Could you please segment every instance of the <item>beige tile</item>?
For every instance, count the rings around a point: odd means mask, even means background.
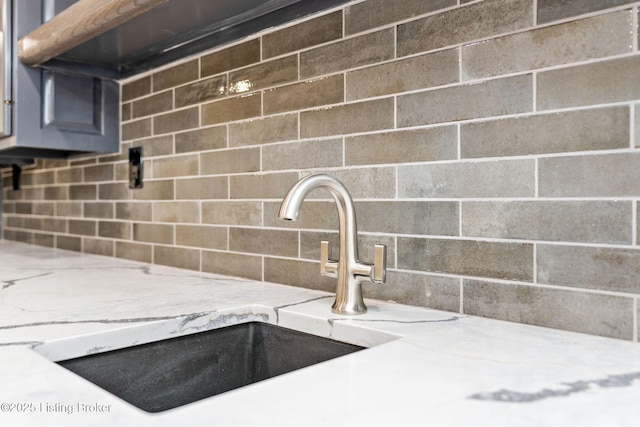
[[[260,116],[261,114],[261,93],[254,93],[209,103],[202,106],[201,111],[202,116],[201,121],[203,126],[227,122],[247,119]]]
[[[114,218],[114,203],[110,203],[98,202],[94,203],[92,202],[90,203],[84,203],[84,216],[90,218]]]
[[[632,16],[630,11],[621,11],[604,15],[498,38],[479,43],[475,43],[462,48],[462,72],[463,80],[475,79],[565,64],[631,52],[632,48]]]
[[[394,55],[394,32],[391,28],[347,39],[300,53],[300,78],[308,78],[325,74],[329,74],[348,69],[392,59]]]
[[[198,154],[191,154],[187,155],[183,155],[153,160],[153,178],[167,178],[174,177],[198,175],[199,169],[199,158]]]
[[[518,76],[486,81],[479,83],[456,86],[399,96],[397,100],[397,118],[399,127],[423,125],[510,114],[529,112],[533,110],[533,83],[531,75]]]
[[[290,173],[261,174],[253,175],[236,175],[230,177],[230,198],[235,199],[267,199],[272,198],[281,199],[293,184],[298,181],[298,172]]]
[[[297,55],[292,55],[287,57],[258,64],[229,73],[229,94],[239,94],[280,84],[296,81],[298,76],[298,59]]]
[[[143,154],[146,159],[153,157],[173,154],[173,135],[165,135],[161,136],[157,136],[136,141],[131,146],[137,147],[139,146],[143,148]]]
[[[98,225],[98,234],[100,237],[118,239],[130,240],[132,236],[132,227],[131,223],[124,222],[108,221],[100,221]]]
[[[153,91],[156,92],[170,88],[198,79],[199,75],[199,61],[197,59],[184,63],[180,64],[164,70],[157,72],[152,75],[153,83]]]
[[[192,83],[188,85],[182,86],[175,89],[175,100],[176,108],[187,106],[204,102],[227,96],[228,92],[227,78],[225,74],[220,76],[216,76]]]
[[[141,223],[133,223],[133,240],[143,242],[167,244],[174,244],[174,229],[173,225]]]
[[[365,297],[404,304],[427,307],[433,309],[454,312],[460,312],[460,279],[421,274],[412,274],[407,272],[387,271],[387,282],[383,285],[367,282],[363,283],[363,293]]]
[[[113,165],[109,164],[103,164],[105,165],[89,166],[84,168],[84,182],[103,181],[112,181],[114,177],[114,170]]]
[[[220,225],[235,225],[258,226],[262,226],[262,202],[258,201],[218,201],[214,202],[202,202],[202,223]]]
[[[79,252],[82,250],[82,240],[81,238],[58,235],[56,238],[56,242],[55,247],[61,249],[69,250]]]
[[[349,104],[317,110],[300,112],[300,133],[302,138],[308,138],[389,129],[394,126],[394,101],[390,98]],[[331,126],[326,125],[331,122]]]
[[[520,285],[488,282],[476,280],[464,280],[464,313],[479,316],[564,330],[629,340],[633,339],[633,299],[612,295],[604,295],[566,290]]]
[[[82,211],[83,207],[81,202],[61,202],[56,204],[56,216],[63,217],[78,217],[82,215]]]
[[[153,127],[155,135],[186,130],[195,128],[199,126],[199,112],[198,107],[192,107],[192,108],[176,111],[156,116],[153,119]]]
[[[537,104],[539,109],[552,109],[635,100],[640,98],[640,81],[637,77],[640,72],[640,55],[626,58],[605,61],[542,72],[537,76]]]
[[[114,243],[116,247],[115,252],[115,257],[122,258],[140,262],[151,263],[152,261],[152,245],[142,244],[122,241],[118,241]]]
[[[180,153],[213,150],[227,147],[227,130],[226,126],[217,126],[213,127],[209,127],[175,134],[175,147],[176,153]]]
[[[146,181],[143,188],[132,191],[132,198],[135,200],[166,200],[174,199],[174,185],[173,180],[160,180],[156,181]]]
[[[36,230],[42,230],[43,226],[42,218],[38,218],[26,217],[22,219],[22,227],[24,228]]]
[[[562,245],[560,246],[539,244],[537,252],[538,283],[558,285],[587,289],[640,294],[637,283],[640,272],[640,250],[633,248],[626,249]]]
[[[55,239],[54,236],[48,234],[34,233],[33,234],[33,244],[37,245],[42,246],[53,248],[55,243]]]
[[[314,140],[299,142],[292,142],[285,144],[270,145],[262,148],[262,170],[267,171],[293,169],[301,169],[342,166],[342,158],[343,146],[342,139],[327,139],[325,140]]]
[[[201,174],[205,175],[212,174],[222,174],[243,173],[260,171],[260,147],[243,148],[205,153],[201,153]]]
[[[412,54],[470,42],[498,34],[524,29],[533,26],[533,2],[529,0],[488,0],[468,5],[399,25],[397,32],[398,57]]]
[[[198,202],[157,202],[153,204],[153,215],[154,221],[177,223],[196,223],[200,222],[200,208]]]
[[[342,11],[338,11],[316,18],[272,32],[266,34],[262,36],[262,54],[263,58],[269,58],[331,41],[336,40],[342,37]]]
[[[191,199],[196,200],[219,199],[224,199],[228,198],[228,177],[221,176],[219,177],[213,177],[191,178],[176,180],[176,199]]]
[[[575,16],[597,11],[611,7],[633,3],[633,0],[537,0],[537,23],[540,24]]]
[[[458,154],[457,126],[441,126],[434,128],[396,131],[349,137],[345,138],[345,165],[385,164],[445,160],[456,159]]]
[[[534,160],[505,160],[485,162],[465,162],[408,166],[402,166],[398,168],[398,189],[399,197],[414,198],[480,198],[503,197],[533,197],[535,193],[535,167]]]
[[[640,196],[640,188],[637,184],[640,180],[640,153],[614,153],[607,154],[545,158],[539,159],[539,195],[543,197],[635,197]]]
[[[320,276],[320,262],[313,262],[297,260],[274,258],[265,257],[264,264],[264,280],[271,282],[284,284],[292,286],[318,290],[335,293],[336,289],[336,279]]]
[[[286,86],[283,86],[268,90],[264,92],[264,110],[265,114],[272,114],[283,112],[310,108],[343,102],[344,98],[344,78],[341,74],[307,81]]]
[[[114,245],[112,241],[96,239],[83,238],[83,252],[88,253],[99,255],[108,256],[113,256],[114,252]]]
[[[69,198],[69,189],[66,187],[44,187],[44,200],[65,200]]]
[[[298,233],[294,231],[284,230],[273,230],[250,228],[241,228],[231,227],[229,230],[229,250],[235,252],[293,257],[297,256],[298,250]]]
[[[96,231],[97,225],[96,221],[86,220],[78,220],[72,219],[74,220],[69,220],[68,227],[70,234],[76,234],[90,236],[96,236]]]
[[[134,119],[161,113],[171,110],[174,106],[173,99],[173,91],[166,91],[132,102],[132,114]]]
[[[122,101],[128,101],[151,93],[151,77],[147,76],[125,84],[122,87]]]
[[[196,226],[178,225],[176,227],[176,245],[187,246],[210,249],[220,249],[225,250],[227,247],[227,227]]]
[[[490,242],[484,241],[402,237],[398,238],[398,268],[402,269],[440,273],[454,274],[501,279],[533,282],[533,265],[534,259],[533,244],[523,243]]]
[[[121,105],[121,121],[125,122],[132,119],[132,103],[125,103]]]
[[[634,123],[634,144],[636,148],[640,147],[640,104],[635,104]]]
[[[100,184],[98,187],[98,198],[101,200],[125,200],[130,198],[130,191],[128,187],[128,182],[124,182],[122,183],[112,183]]]
[[[448,84],[458,82],[459,78],[458,61],[458,49],[451,49],[419,56],[374,66],[346,73],[347,100],[353,100],[403,92]]]
[[[77,168],[69,169],[57,170],[55,173],[55,183],[70,183],[77,182],[81,181],[83,172],[82,173],[82,169]]]
[[[402,234],[437,235],[456,236],[459,232],[459,211],[457,202],[407,201],[377,201],[373,202],[356,202],[356,207],[359,230],[366,232]]]
[[[260,39],[254,39],[201,57],[201,76],[203,77],[220,73],[251,64],[256,63],[260,61]]]
[[[462,202],[462,232],[464,236],[535,240],[593,243],[632,244],[632,206],[630,202],[620,201],[513,201],[499,202]]]
[[[66,167],[70,164],[70,159],[66,159],[62,158],[61,159],[57,159],[53,158],[55,159],[38,159],[38,164],[42,166],[44,168],[53,168]]]
[[[200,251],[195,249],[178,248],[174,247],[155,245],[153,255],[153,263],[158,264],[198,271],[200,270]]]
[[[67,233],[67,221],[62,219],[48,218],[43,218],[43,230],[58,233]]]
[[[637,215],[636,224],[636,242],[640,242],[640,215]],[[637,213],[640,208],[640,203],[639,201],[636,205],[636,211]]]
[[[53,203],[38,203],[33,205],[33,214],[36,215],[50,216],[54,216],[55,208],[55,204]]]
[[[55,175],[53,171],[48,171],[35,171],[32,173],[26,173],[23,175],[21,175],[21,185],[45,185],[54,183]]]
[[[80,184],[76,185],[71,185],[68,190],[68,199],[73,200],[95,200],[97,195],[97,189],[96,185],[92,184]],[[67,200],[67,197],[63,198]]]
[[[460,129],[461,157],[468,158],[513,156],[612,149],[629,147],[629,112],[627,106],[610,108],[564,112],[494,120],[475,123],[462,124]]]
[[[94,156],[83,156],[76,159],[69,159],[69,166],[73,167],[78,166],[82,166],[92,164],[96,164],[98,159]]]
[[[224,252],[217,252],[202,250],[202,271],[206,272],[246,278],[256,280],[262,280],[262,257],[258,256],[239,254]]]
[[[272,117],[257,119],[236,124],[229,124],[229,147],[237,147],[285,141],[297,139],[298,135],[298,114],[286,114]]]
[[[373,167],[371,168],[343,169],[326,171],[320,170],[314,171],[314,173],[327,173],[331,175],[341,182],[347,189],[354,200],[362,198],[363,199],[392,199],[396,197],[396,171],[394,167]],[[323,198],[328,200],[332,200],[329,193],[324,190],[319,189],[310,193],[307,199],[312,199]]]
[[[153,119],[149,118],[142,119],[125,123],[122,124],[122,128],[121,137],[122,141],[137,139],[145,137],[151,136],[152,132],[152,120]]]
[[[449,7],[457,5],[457,0],[433,0],[429,1],[419,0],[397,0],[393,1],[379,0],[371,0],[355,4],[345,8],[345,28],[346,34],[352,34],[392,23]]]
[[[116,212],[115,216],[117,219],[137,221],[152,221],[152,202],[121,202],[116,204]]]

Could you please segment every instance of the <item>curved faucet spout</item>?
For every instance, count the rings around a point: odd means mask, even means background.
[[[300,207],[309,192],[317,188],[324,188],[329,191],[337,206],[339,219],[340,253],[338,261],[328,260],[329,242],[322,242],[321,249],[321,275],[338,278],[336,301],[331,309],[337,314],[361,314],[367,310],[362,297],[361,283],[365,278],[377,283],[384,283],[386,274],[386,246],[376,244],[374,257],[377,262],[373,265],[361,263],[358,256],[357,229],[355,209],[350,194],[341,182],[331,176],[323,174],[309,175],[297,182],[289,191],[283,201],[278,215],[280,219],[294,220],[298,219]]]

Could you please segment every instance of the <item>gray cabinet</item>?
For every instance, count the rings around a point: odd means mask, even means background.
[[[34,68],[26,66],[17,59],[17,40],[77,0],[2,0],[5,12],[10,13],[11,20],[5,20],[11,28],[4,30],[11,53],[4,52],[5,64],[9,64],[5,77],[9,78],[9,93],[4,93],[3,107],[10,110],[5,125],[8,135],[0,138],[0,163],[11,163],[13,159],[38,158],[64,158],[74,154],[115,152],[119,150],[119,84],[116,80],[98,77],[69,68]]]

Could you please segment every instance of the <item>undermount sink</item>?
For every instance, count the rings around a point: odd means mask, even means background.
[[[250,322],[185,336],[57,362],[64,367],[128,402],[148,412],[160,412],[318,363],[364,349],[362,347],[260,322]]]

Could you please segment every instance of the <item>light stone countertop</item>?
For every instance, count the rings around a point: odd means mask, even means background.
[[[369,313],[357,317],[338,316],[331,313],[332,294],[293,287],[194,272],[5,241],[0,243],[0,426],[173,426],[177,425],[250,426],[470,426],[637,426],[640,420],[640,346],[635,343],[492,320],[368,299]],[[192,333],[250,320],[263,321],[371,348],[161,413],[148,414],[51,362],[105,350]]]

